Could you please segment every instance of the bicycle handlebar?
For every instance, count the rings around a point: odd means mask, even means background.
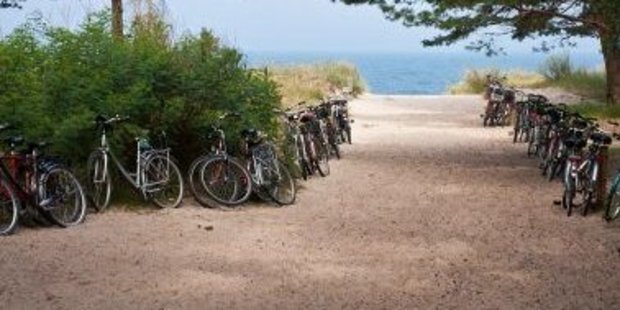
[[[114,117],[108,118],[106,116],[102,115],[98,115],[95,119],[94,123],[99,126],[102,125],[111,125],[115,123],[123,122],[127,121],[131,118],[127,116],[121,116],[117,113]]]

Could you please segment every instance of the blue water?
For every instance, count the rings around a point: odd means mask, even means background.
[[[334,53],[322,52],[318,53],[300,52],[253,52],[247,53],[247,60],[250,66],[257,67],[268,65],[288,65],[337,61],[344,61],[356,64],[371,92],[377,94],[442,94],[447,92],[448,87],[460,81],[467,70],[484,68],[517,69],[536,71],[549,55],[538,53],[523,53],[504,56],[488,57],[483,54],[465,51],[459,52],[435,52],[429,50],[424,52],[410,53]],[[590,54],[571,54],[571,59],[574,65],[591,69],[601,68],[603,63],[602,57],[597,53]]]

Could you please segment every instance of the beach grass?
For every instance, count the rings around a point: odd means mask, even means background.
[[[504,84],[517,88],[538,89],[550,87],[559,88],[565,91],[588,99],[595,102],[601,101],[605,101],[606,77],[603,69],[591,70],[575,67],[567,54],[561,54],[548,57],[538,70],[538,72],[517,71],[504,71],[493,68],[467,71],[461,82],[449,88],[449,93],[454,94],[478,94],[483,93],[486,85],[486,77],[489,75],[498,78],[506,77]]]
[[[463,80],[457,84],[452,86],[448,90],[450,94],[479,94],[483,93],[487,85],[487,75],[497,79],[501,79],[505,78],[505,84],[513,87],[522,88],[542,88],[548,86],[548,82],[543,75],[535,72],[529,72],[521,70],[505,71],[493,68],[489,68],[485,69],[469,70],[465,73]]]
[[[319,100],[335,93],[343,91],[348,92],[355,96],[361,94],[366,90],[366,86],[357,68],[352,64],[344,62],[331,62],[324,63],[284,66],[272,66],[267,68],[273,80],[278,84],[283,106],[288,107],[293,106],[300,102],[305,101],[310,103]]]

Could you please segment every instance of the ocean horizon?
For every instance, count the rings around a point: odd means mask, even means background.
[[[429,95],[446,94],[449,87],[461,81],[464,75],[468,70],[489,68],[496,68],[505,71],[519,70],[530,71],[537,71],[547,58],[558,53],[518,52],[504,55],[489,57],[482,53],[467,51],[434,51],[430,49],[426,51],[406,53],[408,52],[252,52],[246,52],[246,61],[250,67],[281,66],[333,62],[347,62],[357,66],[370,92],[375,94],[398,95]],[[575,67],[593,70],[602,68],[604,62],[600,53],[568,53]]]

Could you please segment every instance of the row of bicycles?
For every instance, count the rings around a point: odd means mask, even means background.
[[[149,138],[141,137],[135,138],[135,169],[128,169],[112,150],[108,136],[116,126],[129,121],[128,117],[99,115],[93,122],[99,137],[99,146],[89,156],[84,173],[76,174],[59,158],[45,154],[50,143],[44,142],[27,142],[10,124],[0,124],[0,141],[5,145],[0,156],[0,236],[14,233],[21,222],[32,222],[36,224],[54,224],[64,227],[77,225],[84,220],[89,205],[100,213],[111,205],[114,184],[113,170],[125,180],[127,184],[146,200],[161,208],[175,208],[180,206],[185,192],[183,175],[165,142],[164,133],[159,147],[154,147]],[[190,165],[186,180],[197,202],[206,207],[214,207],[218,205],[237,206],[247,201],[253,194],[260,199],[280,206],[294,204],[296,196],[296,184],[293,175],[299,175],[305,179],[314,174],[329,176],[329,159],[333,157],[340,158],[341,153],[339,145],[344,142],[351,143],[351,130],[346,99],[326,100],[317,106],[298,105],[295,109],[277,111],[282,117],[284,138],[277,142],[255,128],[247,128],[241,131],[241,150],[235,155],[229,153],[223,123],[241,119],[240,113],[222,113],[208,134],[209,152],[199,157]]]
[[[613,178],[608,193],[603,192],[605,179],[601,174],[601,166],[606,165],[607,149],[614,139],[620,139],[620,135],[603,131],[597,119],[584,116],[570,110],[566,104],[552,104],[544,95],[526,94],[518,90],[510,89],[511,94],[509,100],[495,99],[506,107],[506,120],[511,119],[514,125],[513,136],[513,143],[525,143],[527,147],[527,156],[537,159],[542,175],[550,181],[561,180],[564,188],[561,201],[557,201],[569,216],[577,209],[585,216],[592,210],[597,202],[604,202],[605,209],[604,216],[606,220],[611,221],[620,217],[620,169]],[[505,93],[495,87],[492,91],[498,94]],[[617,122],[608,122],[611,126],[618,127]]]

